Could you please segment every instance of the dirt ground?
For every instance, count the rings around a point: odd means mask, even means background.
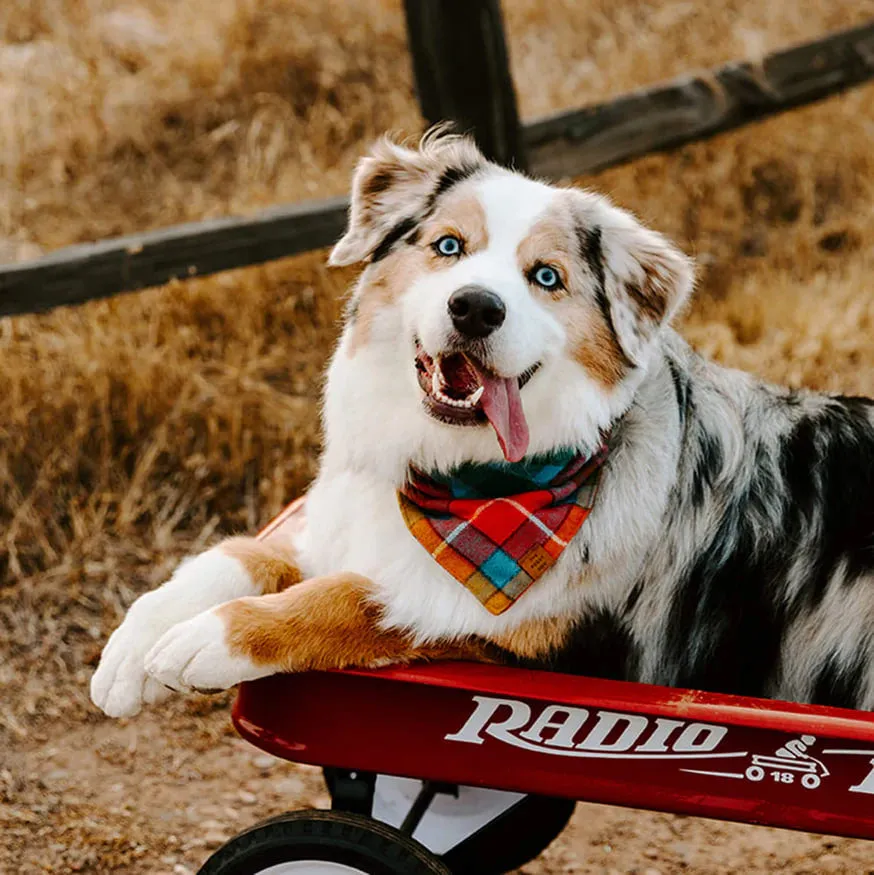
[[[161,583],[181,557],[232,531],[253,531],[307,485],[317,460],[319,376],[332,347],[350,271],[326,271],[323,252],[37,316],[0,320],[0,873],[182,873],[195,870],[214,845],[258,818],[302,805],[327,804],[318,773],[267,759],[233,736],[225,697],[175,703],[126,723],[104,720],[87,702],[87,684],[102,643],[136,595]],[[398,0],[129,0],[3,0],[0,7],[0,261],[19,260],[69,243],[340,192],[367,141],[387,130],[420,131]],[[874,86],[759,125],[578,181],[609,193],[697,256],[699,291],[681,327],[696,347],[721,361],[791,385],[874,395]],[[874,18],[874,0],[798,0],[790,5],[737,0],[717,5],[696,0],[504,0],[513,69],[524,117],[575,106],[692,69],[760,52]],[[527,873],[874,872],[874,853],[862,843],[580,804],[572,826]]]

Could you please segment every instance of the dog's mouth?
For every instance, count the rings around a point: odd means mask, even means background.
[[[463,426],[490,423],[494,429],[505,458],[512,463],[523,458],[528,448],[529,432],[521,401],[521,390],[539,368],[539,363],[518,376],[500,377],[470,355],[460,352],[454,352],[432,358],[416,341],[416,363],[419,384],[424,394],[424,406],[429,415],[444,423]]]

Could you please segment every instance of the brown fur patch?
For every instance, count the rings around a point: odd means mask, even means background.
[[[564,644],[570,631],[571,619],[566,617],[531,620],[511,631],[494,637],[490,640],[494,645],[521,658],[530,659],[542,658],[553,652],[558,651]]]
[[[227,540],[221,544],[220,548],[223,553],[238,560],[243,565],[256,587],[264,594],[280,592],[302,580],[295,552],[290,546],[278,542],[270,543],[247,537],[235,537]]]
[[[645,289],[639,284],[627,281],[624,285],[625,292],[634,303],[640,315],[657,324],[663,319],[667,308],[667,295],[659,293],[659,287],[657,283],[647,282]]]
[[[342,574],[305,581],[283,592],[260,597],[238,599],[220,607],[216,612],[226,623],[229,649],[234,653],[245,656],[257,664],[274,667],[278,671],[302,671],[375,666],[420,660],[467,659],[483,662],[497,662],[498,656],[488,644],[473,638],[414,647],[409,635],[397,630],[385,630],[380,627],[381,608],[370,599],[373,583],[360,575]]]
[[[539,295],[549,307],[555,310],[566,331],[570,354],[595,380],[608,389],[614,387],[626,373],[627,361],[615,335],[593,298],[591,291],[593,279],[591,269],[580,252],[571,206],[567,198],[559,197],[516,248],[520,270],[527,275],[538,262],[556,268],[566,289],[553,293],[533,287],[533,293]]]
[[[619,345],[613,330],[609,327],[600,311],[589,303],[573,302],[562,318],[568,338],[568,342],[572,357],[586,370],[589,375],[607,389],[614,388],[627,373],[627,360]]]
[[[565,288],[553,293],[534,287],[535,294],[539,294],[549,301],[554,301],[575,293],[582,294],[583,277],[579,275],[573,256],[573,248],[572,227],[566,211],[556,204],[539,220],[533,225],[530,232],[517,246],[517,259],[521,272],[527,276],[531,269],[539,263],[555,268],[558,272]]]
[[[422,270],[425,260],[419,248],[407,245],[400,247],[387,258],[367,268],[360,280],[355,293],[356,310],[347,353],[352,356],[364,345],[368,342],[373,323],[379,310],[396,303],[412,281],[416,274]]]
[[[370,175],[363,179],[361,185],[361,196],[365,199],[370,199],[382,193],[391,187],[396,182],[396,176],[394,171],[389,167],[378,166],[376,170]]]
[[[442,268],[454,263],[454,259],[440,256],[433,251],[430,245],[443,236],[449,234],[459,237],[463,241],[465,254],[472,254],[487,247],[489,241],[486,214],[477,195],[465,190],[464,184],[444,195],[433,217],[424,225],[423,238],[429,246],[429,263],[434,268]]]

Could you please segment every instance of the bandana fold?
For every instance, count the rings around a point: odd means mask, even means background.
[[[476,596],[489,612],[496,615],[504,612],[538,579],[553,566],[587,518],[594,503],[607,450],[605,445],[589,458],[571,450],[529,459],[515,464],[464,465],[448,476],[428,475],[411,466],[404,486],[398,493],[399,506],[408,529],[437,562]]]

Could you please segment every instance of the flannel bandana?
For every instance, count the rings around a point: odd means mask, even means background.
[[[608,454],[604,445],[591,458],[570,450],[513,464],[465,465],[446,477],[434,474],[429,476],[411,466],[405,486],[398,494],[400,508],[408,529],[442,567],[469,589],[493,615],[501,614],[556,562],[561,553],[578,531],[591,511],[597,492],[601,468]]]

